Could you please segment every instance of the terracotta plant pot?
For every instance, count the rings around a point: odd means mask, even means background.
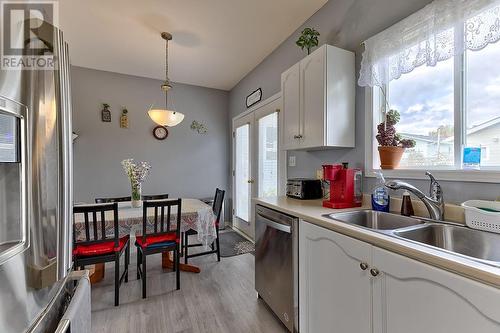
[[[406,148],[391,146],[379,146],[378,149],[380,158],[381,166],[380,164],[381,169],[394,169],[398,167],[403,154]]]

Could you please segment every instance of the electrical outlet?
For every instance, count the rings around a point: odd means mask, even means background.
[[[296,156],[289,156],[288,166],[291,167],[295,167],[296,165]]]

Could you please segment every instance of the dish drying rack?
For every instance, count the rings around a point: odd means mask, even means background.
[[[500,233],[500,201],[472,200],[468,200],[461,204],[465,211],[465,217],[466,225],[473,229],[477,229],[491,232]]]

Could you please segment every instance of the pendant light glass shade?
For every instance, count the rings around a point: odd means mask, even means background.
[[[152,109],[148,111],[149,117],[156,123],[159,125],[171,127],[178,125],[184,118],[184,114],[170,110],[162,109]]]
[[[171,127],[178,125],[184,118],[184,114],[168,109],[168,92],[172,87],[172,86],[168,77],[168,41],[172,39],[172,35],[164,31],[161,35],[166,42],[165,53],[166,56],[165,61],[165,81],[161,87],[165,94],[165,109],[149,109],[148,114],[153,121],[159,125]]]

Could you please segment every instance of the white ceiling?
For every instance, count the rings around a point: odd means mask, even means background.
[[[70,46],[72,65],[159,79],[164,79],[164,42],[160,35],[161,30],[173,33],[173,42],[169,44],[169,76],[172,81],[227,90],[235,86],[240,80],[269,54],[298,27],[328,1],[326,0],[62,0],[60,4],[60,25]]]

